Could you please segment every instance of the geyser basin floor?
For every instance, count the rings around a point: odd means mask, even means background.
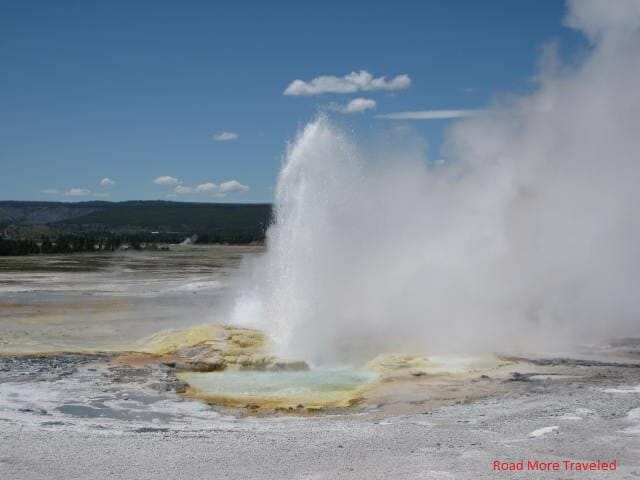
[[[494,459],[616,459],[620,469],[612,474],[602,472],[566,478],[637,479],[640,468],[640,425],[637,412],[640,407],[638,354],[638,340],[628,347],[616,347],[595,362],[565,358],[525,359],[482,374],[406,376],[389,381],[375,381],[372,389],[366,391],[367,402],[357,411],[346,409],[339,415],[285,416],[228,416],[199,402],[182,398],[171,389],[172,375],[161,363],[128,366],[103,356],[0,357],[0,478],[42,480],[77,478],[155,479],[160,476],[174,479],[216,478],[277,479],[302,478],[361,479],[509,479],[515,477],[491,471]],[[556,478],[541,471],[540,480]],[[539,431],[550,432],[542,436],[531,435]]]
[[[307,408],[334,407],[346,407],[357,401],[360,395],[378,376],[374,371],[342,369],[321,369],[305,371],[287,372],[238,371],[226,372],[213,372],[203,373],[189,372],[176,374],[179,379],[189,384],[193,395],[215,403],[231,406],[242,406],[253,404],[275,408],[295,408],[301,405]]]

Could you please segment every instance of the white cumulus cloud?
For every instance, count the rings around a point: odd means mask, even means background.
[[[399,120],[427,120],[450,119],[468,117],[479,114],[481,110],[427,110],[425,111],[410,111],[389,113],[376,115],[376,118]]]
[[[180,184],[179,183],[181,182],[176,178],[171,176],[161,176],[154,179],[153,183],[160,185],[170,185],[168,186]]]
[[[375,109],[377,104],[375,100],[364,98],[355,98],[349,102],[345,105],[338,105],[340,104],[332,105],[330,108],[341,113],[348,114],[353,114],[365,112],[366,110]]]
[[[223,197],[232,193],[243,193],[249,190],[250,187],[236,180],[230,180],[218,184],[210,182],[201,183],[194,187],[183,185],[177,185],[174,189],[175,194],[185,195],[188,194],[197,194],[210,195],[219,197]]]
[[[104,187],[115,185],[116,182],[113,180],[107,177],[105,177],[100,180],[99,184]]]
[[[215,183],[209,182],[205,182],[207,183],[200,184],[196,186],[195,191],[199,193],[216,193],[219,187]]]
[[[223,132],[216,133],[213,137],[215,141],[231,141],[235,140],[239,138],[239,134],[238,134],[234,132],[226,131],[221,131]]]
[[[375,78],[372,74],[364,70],[357,72],[352,72],[342,77],[327,75],[317,77],[307,82],[299,79],[297,79],[290,83],[284,92],[284,95],[297,96],[305,96],[318,95],[328,93],[337,93],[342,94],[363,91],[374,91],[378,90],[393,91],[402,90],[407,88],[411,85],[411,80],[409,76],[405,74],[399,75],[388,80],[385,76]]]
[[[222,194],[233,193],[243,193],[249,190],[248,186],[243,184],[236,180],[232,180],[221,183],[219,186],[220,191]]]
[[[70,189],[63,194],[66,196],[86,196],[91,194],[91,190],[84,188],[72,188]]]

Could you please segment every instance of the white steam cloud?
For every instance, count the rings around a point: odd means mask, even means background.
[[[446,163],[435,166],[405,146],[392,153],[366,153],[324,116],[305,127],[288,151],[276,192],[276,222],[268,231],[268,250],[251,271],[252,279],[235,304],[234,321],[270,330],[283,351],[318,362],[365,359],[382,351],[414,349],[421,352],[538,351],[585,340],[640,333],[640,215],[640,137],[637,126],[640,115],[640,1],[569,1],[568,24],[589,36],[594,48],[581,64],[569,68],[558,64],[539,73],[540,88],[532,95],[457,122],[449,132]]]

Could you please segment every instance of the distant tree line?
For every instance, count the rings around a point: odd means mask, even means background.
[[[177,244],[190,237],[187,233],[161,232],[154,233],[148,232],[119,234],[104,232],[98,233],[80,233],[62,234],[53,236],[43,235],[35,238],[7,239],[0,238],[0,256],[14,256],[40,254],[58,254],[79,252],[112,251],[127,249],[135,250],[162,249],[167,248],[167,244]],[[264,232],[260,231],[244,232],[225,231],[216,233],[195,234],[196,244],[242,244],[257,243],[264,240]]]
[[[139,250],[145,248],[158,248],[158,245],[165,243],[175,243],[182,240],[183,235],[154,235],[146,234],[65,234],[54,236],[43,235],[38,238],[10,239],[0,239],[0,255],[9,256],[14,255],[47,254],[99,251],[113,251],[125,248]]]
[[[262,243],[265,239],[265,231],[252,231],[250,232],[234,232],[212,233],[205,233],[197,236],[196,244],[224,244],[239,245],[255,243]]]

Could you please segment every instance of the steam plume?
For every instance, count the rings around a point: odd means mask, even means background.
[[[566,24],[585,33],[592,44],[589,54],[578,66],[566,67],[548,54],[539,75],[537,92],[456,123],[448,134],[446,163],[434,167],[410,149],[399,148],[378,163],[325,116],[307,125],[287,151],[276,194],[276,222],[268,232],[268,253],[253,266],[252,279],[235,304],[235,321],[262,327],[273,333],[284,351],[317,361],[361,359],[381,351],[414,349],[427,352],[540,350],[640,331],[640,32],[640,2],[635,0],[601,1],[569,1]]]

